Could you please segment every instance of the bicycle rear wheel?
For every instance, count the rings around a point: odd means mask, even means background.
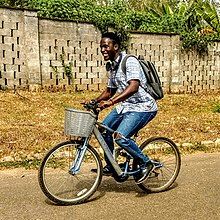
[[[181,160],[180,153],[175,143],[171,140],[167,138],[161,137],[152,137],[144,142],[140,147],[143,153],[149,157],[155,165],[155,169],[154,170],[150,175],[143,183],[137,185],[144,191],[149,192],[159,192],[167,190],[175,181],[179,173],[181,164]],[[134,164],[134,168],[137,169],[137,164]]]
[[[69,172],[71,167],[72,167],[82,145],[82,141],[67,141],[61,143],[57,145],[48,152],[44,158],[41,164],[39,171],[39,183],[42,190],[45,195],[52,201],[58,204],[71,205],[81,203],[91,197],[97,189],[101,182],[102,176],[102,164],[99,156],[95,150],[90,146],[87,147],[86,151],[81,164],[79,171],[74,174]],[[93,168],[97,169],[97,173],[91,171],[92,167]]]

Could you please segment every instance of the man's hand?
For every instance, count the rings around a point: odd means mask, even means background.
[[[89,104],[93,105],[97,104],[97,101],[93,99],[89,101],[82,101],[81,104]]]
[[[111,99],[107,101],[102,101],[99,103],[99,107],[101,110],[109,107],[115,104],[113,102]]]

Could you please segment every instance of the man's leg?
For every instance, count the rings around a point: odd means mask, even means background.
[[[132,135],[138,131],[148,123],[155,117],[156,113],[156,112],[145,113],[141,112],[127,112],[129,113],[125,113],[123,119],[117,129],[114,135],[115,142],[121,147],[123,148],[133,156],[139,163],[142,170],[143,171],[141,176],[140,177],[140,182],[142,182],[147,176],[153,168],[153,167],[148,156],[144,155],[141,151],[137,145],[131,138]]]

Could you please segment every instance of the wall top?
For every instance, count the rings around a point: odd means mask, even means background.
[[[53,21],[66,22],[82,23],[86,24],[90,24],[94,25],[92,22],[86,21],[73,20],[69,19],[53,18],[50,18],[38,16],[40,20],[49,20]]]
[[[35,9],[21,8],[9,6],[0,6],[0,9],[5,9],[16,10],[25,11],[36,12],[39,10]]]
[[[154,32],[139,31],[134,31],[130,30],[129,32],[132,34],[144,34],[159,35],[173,36],[180,35],[177,33],[168,33]]]

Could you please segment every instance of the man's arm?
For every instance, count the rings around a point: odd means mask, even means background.
[[[113,98],[107,99],[105,99],[106,100],[108,101],[106,101],[102,100],[100,103],[100,107],[102,108],[106,108],[111,106],[114,105],[114,104],[125,100],[137,92],[139,87],[139,80],[130,80],[129,83],[128,87],[121,93]]]
[[[111,100],[113,103],[114,104],[125,100],[137,92],[138,92],[139,86],[140,85],[139,80],[131,80],[128,82],[129,84],[125,90],[121,93],[116,96],[112,99]]]
[[[108,100],[112,97],[113,97],[117,90],[116,88],[111,88],[107,87],[101,94],[100,96],[95,99],[95,101],[99,103],[99,102],[103,101]]]

